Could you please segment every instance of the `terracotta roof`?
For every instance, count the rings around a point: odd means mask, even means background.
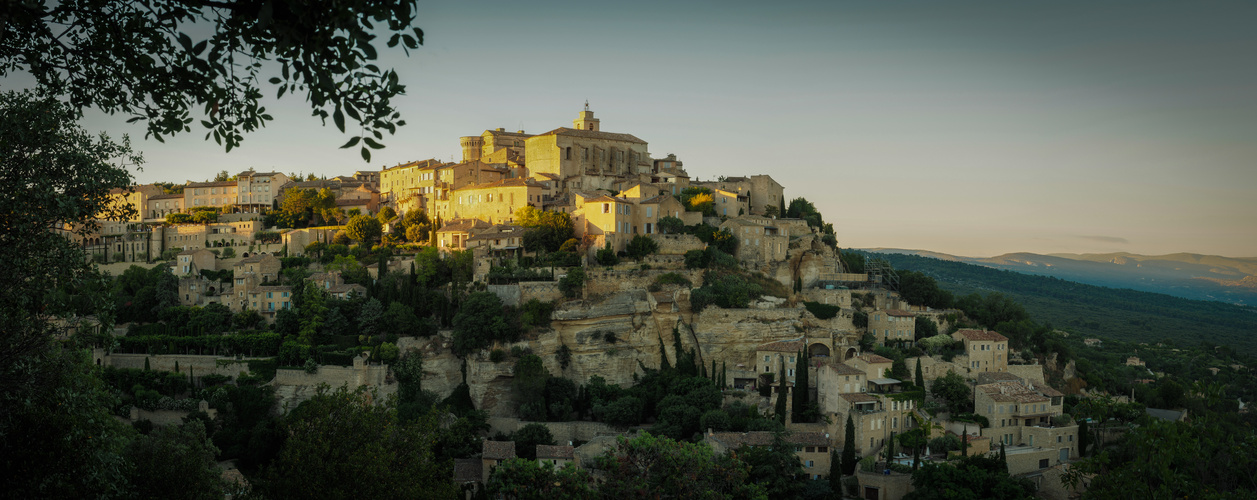
[[[408,168],[412,167],[427,168],[444,165],[444,163],[435,159],[427,159],[429,160],[414,161],[402,164],[392,167],[383,169],[384,171],[398,169]]]
[[[561,127],[538,135],[540,136],[553,135],[563,135],[591,139],[610,140],[646,144],[646,142],[630,134],[614,133]]]
[[[544,188],[544,185],[530,178],[512,178],[508,179],[504,179],[493,182],[467,186],[456,190],[461,191],[475,189],[482,189],[508,187],[535,187]]]
[[[845,393],[843,394],[839,394],[840,397],[852,403],[875,402],[879,399],[866,393]]]
[[[260,286],[250,289],[249,294],[255,294],[261,292],[290,292],[291,288],[288,286],[276,285],[270,285],[266,286]]]
[[[479,232],[467,239],[469,241],[475,241],[493,239],[517,237],[521,237],[528,229],[521,226],[507,225],[497,225]]]
[[[328,293],[343,293],[347,294],[356,291],[361,295],[366,295],[366,289],[364,286],[357,284],[341,284],[339,285],[334,285],[327,289]]]
[[[148,198],[150,201],[155,200],[178,199],[184,199],[184,194],[180,193],[181,194],[165,194],[152,196]]]
[[[238,267],[243,264],[256,263],[271,259],[275,259],[276,258],[268,254],[255,254],[255,255],[245,258],[239,261],[235,265]]]
[[[209,252],[213,253],[210,250],[206,249],[197,249],[195,250],[185,250],[178,253],[177,255],[187,255],[194,254],[202,252]]]
[[[1029,388],[1018,381],[1001,381],[994,383],[976,386],[976,389],[986,393],[993,401],[1000,402],[1031,403],[1048,401],[1049,398]]]
[[[832,370],[838,375],[858,375],[862,376],[866,373],[863,371],[841,362],[834,361],[829,364]]]
[[[543,176],[550,180],[558,180],[559,178],[557,175],[549,173],[535,173],[532,175],[537,176]]]
[[[592,198],[586,198],[584,203],[603,202],[610,202],[625,203],[629,203],[626,199],[614,197],[607,195],[603,194]]]
[[[574,446],[569,446],[536,445],[536,455],[538,459],[542,459],[546,458],[553,459],[570,459],[574,458]]]
[[[805,341],[801,338],[799,339],[778,341],[764,344],[757,347],[756,351],[790,352],[798,352],[804,350],[805,346]]]
[[[532,134],[529,134],[521,132],[510,132],[503,130],[487,130],[483,132],[491,135],[513,136],[522,137],[532,137]]]
[[[515,441],[497,441],[483,440],[482,458],[489,459],[498,459],[500,460],[514,458],[517,456],[515,450]]]
[[[915,317],[915,314],[906,311],[898,310],[886,310],[885,312],[888,316],[903,317]]]
[[[981,385],[993,383],[1001,381],[1022,381],[1021,377],[1015,375],[1007,372],[980,372],[977,377],[977,383]]]
[[[478,219],[457,219],[449,222],[439,229],[437,233],[444,232],[468,232],[474,229],[484,229],[492,226],[488,223]]]
[[[454,464],[454,481],[459,482],[477,482],[482,480],[482,460],[478,459],[455,459]]]
[[[954,333],[970,341],[1007,341],[1008,338],[994,331],[987,330],[967,329],[961,329]]]
[[[876,354],[870,353],[866,353],[858,356],[858,358],[868,363],[873,364],[878,364],[893,363],[893,360],[884,357]]]
[[[269,177],[273,176],[280,175],[280,172],[265,172],[243,171],[236,176],[241,177]]]
[[[370,204],[370,199],[337,199],[334,203],[338,206],[365,206]]]
[[[752,446],[763,446],[772,445],[775,433],[767,431],[753,431],[744,433],[730,432],[713,433],[707,437],[718,441],[730,448],[736,448],[743,445]],[[821,432],[792,432],[783,436],[785,442],[789,444],[809,446],[830,446],[829,440]]]
[[[668,194],[660,194],[660,195],[642,200],[637,203],[642,204],[656,204],[660,203],[664,201],[668,198],[672,198],[672,195]]]

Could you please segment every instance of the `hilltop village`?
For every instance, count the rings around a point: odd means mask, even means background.
[[[233,437],[214,438],[226,457],[259,466],[250,449],[260,440],[228,408],[232,386],[265,386],[279,415],[330,389],[367,387],[377,397],[441,411],[446,429],[470,428],[437,454],[452,462],[451,481],[468,495],[481,494],[512,458],[523,457],[556,467],[590,468],[623,437],[644,431],[707,446],[717,455],[748,448],[789,450],[802,469],[800,486],[867,498],[900,498],[913,489],[910,473],[922,464],[965,455],[999,455],[1007,465],[1007,475],[1062,495],[1062,465],[1078,459],[1091,436],[1062,407],[1073,366],[1018,352],[1005,335],[975,325],[958,310],[936,309],[904,300],[894,271],[871,261],[852,261],[841,252],[832,225],[804,198],[787,199],[785,187],[766,174],[694,180],[676,155],[653,158],[646,141],[627,133],[607,132],[588,107],[568,126],[537,134],[497,129],[461,138],[462,162],[424,160],[326,178],[279,172],[222,172],[215,181],[141,185],[112,195],[135,209],[130,221],[102,221],[99,233],[76,236],[87,253],[120,280],[115,339],[94,351],[94,362],[120,373],[161,371],[187,376],[188,384],[124,388],[123,419],[164,425],[195,411],[227,422]]]

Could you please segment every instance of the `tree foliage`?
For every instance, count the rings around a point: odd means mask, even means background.
[[[365,215],[359,215],[350,219],[346,226],[345,233],[352,239],[368,245],[379,239],[382,233],[382,226],[379,220]]]
[[[497,466],[490,477],[486,488],[488,493],[496,497],[524,500],[581,500],[597,497],[594,481],[588,470],[577,467],[569,463],[557,469],[548,464],[542,464],[530,459],[517,458],[508,460]]]
[[[390,399],[383,404],[374,404],[375,394],[363,388],[351,391],[343,387],[331,392],[321,389],[314,397],[298,406],[284,419],[283,428],[287,437],[277,458],[270,464],[258,486],[269,498],[360,498],[364,496],[387,498],[450,498],[455,492],[449,479],[450,463],[435,460],[433,449],[438,432],[434,416],[428,416],[404,423],[399,421],[395,401]]]
[[[250,2],[233,0],[192,4],[171,0],[138,3],[125,2],[19,3],[5,8],[7,42],[0,49],[0,75],[23,71],[33,76],[40,90],[66,97],[74,112],[93,107],[110,114],[121,113],[147,125],[147,135],[157,139],[192,130],[193,114],[201,114],[200,126],[228,151],[239,145],[244,135],[274,119],[261,104],[265,74],[277,67],[279,74],[268,79],[279,95],[301,92],[321,121],[331,117],[338,130],[346,132],[346,116],[362,131],[343,147],[362,145],[361,154],[367,161],[386,131],[393,134],[404,122],[390,100],[405,91],[394,70],[378,67],[378,35],[388,36],[387,47],[401,45],[407,53],[423,42],[423,31],[411,27],[417,12],[414,2],[384,3],[356,0],[318,7],[302,2]]]
[[[664,437],[656,437],[644,432],[631,439],[621,436],[615,447],[597,459],[596,469],[603,474],[604,480],[599,489],[600,497],[630,499],[643,498],[691,498],[720,499],[767,498],[761,486],[750,481],[749,470],[744,463],[728,454],[716,456],[706,445],[680,442]]]
[[[930,394],[946,401],[948,408],[953,414],[971,410],[973,402],[971,391],[964,379],[953,371],[949,371],[947,375],[935,379],[930,386]]]

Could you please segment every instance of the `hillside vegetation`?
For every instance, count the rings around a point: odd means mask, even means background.
[[[1153,342],[1170,339],[1178,343],[1198,343],[1202,341],[1231,346],[1238,351],[1249,355],[1257,354],[1257,308],[1207,301],[1188,300],[1167,295],[1089,285],[1052,278],[993,269],[962,263],[909,255],[873,253],[869,256],[884,258],[897,269],[910,269],[935,278],[941,287],[958,296],[974,293],[1000,293],[1019,303],[1036,319],[1084,336],[1096,335],[1132,342]]]

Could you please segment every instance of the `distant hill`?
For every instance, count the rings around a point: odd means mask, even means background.
[[[883,253],[915,255],[1037,275],[1054,277],[1094,285],[1166,294],[1196,300],[1210,300],[1242,305],[1257,305],[1257,258],[1235,258],[1185,253],[1156,256],[1148,256],[1126,253],[1092,254],[1057,254],[1011,253],[988,258],[965,257],[921,250],[874,248],[866,251]]]
[[[1163,294],[1105,287],[993,268],[988,266],[900,253],[877,253],[896,268],[922,272],[936,279],[941,287],[957,295],[998,292],[1010,297],[1022,304],[1035,320],[1085,336],[1100,336],[1133,342],[1157,342],[1164,339],[1195,344],[1205,341],[1221,345],[1230,345],[1235,349],[1250,355],[1257,354],[1257,307],[1236,305],[1213,301],[1191,300]]]

